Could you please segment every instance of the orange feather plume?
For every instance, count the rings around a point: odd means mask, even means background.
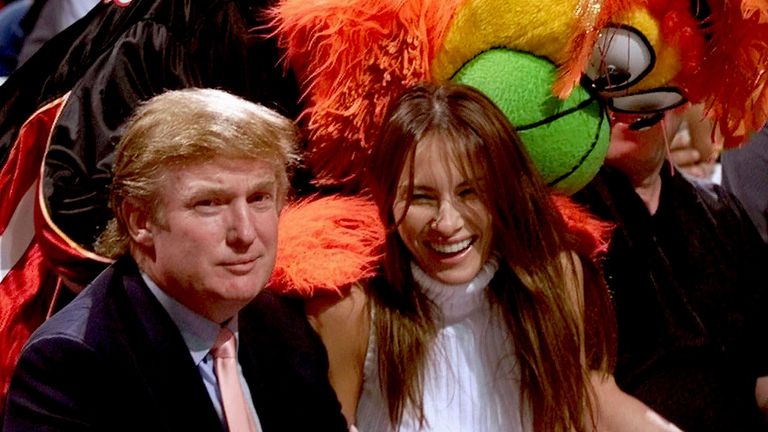
[[[703,101],[724,139],[725,148],[738,146],[746,139],[748,134],[761,128],[768,119],[768,3],[763,0],[711,0],[712,11],[710,32],[712,36],[708,44],[706,54],[699,70],[689,83],[682,83],[693,101]]]
[[[613,19],[633,7],[643,7],[647,6],[647,0],[581,0],[574,11],[575,17],[573,30],[564,51],[570,53],[568,61],[559,68],[558,78],[553,87],[553,95],[565,100],[579,83],[583,73],[591,57],[601,29]]]
[[[309,95],[308,107],[300,118],[306,125],[309,143],[306,160],[320,186],[341,186],[352,191],[359,187],[370,147],[375,140],[376,129],[383,119],[391,99],[396,97],[408,86],[430,79],[430,63],[458,6],[464,0],[326,0],[318,3],[301,0],[284,0],[271,12],[273,27],[286,53],[287,64],[298,73],[305,97]]]
[[[574,202],[571,198],[556,193],[552,196],[554,205],[558,208],[565,221],[569,235],[574,236],[577,240],[578,253],[596,259],[607,251],[614,226],[595,217],[583,206]]]
[[[342,294],[340,290],[348,288],[353,283],[367,279],[375,274],[381,257],[381,252],[384,241],[384,229],[379,219],[377,207],[368,198],[358,197],[329,196],[322,198],[309,198],[286,207],[281,214],[278,230],[279,234],[276,264],[269,288],[284,294],[294,294],[305,298],[328,293]]]
[[[309,198],[289,206],[282,212],[280,220],[277,260],[269,288],[280,293],[310,298],[326,294],[345,295],[347,290],[354,283],[366,280],[376,274],[382,257],[385,234],[385,229],[380,221],[377,207],[366,197],[351,197],[331,196],[322,198]],[[553,202],[564,217],[569,235],[576,236],[580,254],[595,258],[606,250],[612,226],[597,219],[582,207],[566,196],[554,195]]]

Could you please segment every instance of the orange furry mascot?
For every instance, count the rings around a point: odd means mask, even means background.
[[[316,185],[355,194],[361,191],[363,166],[389,102],[408,86],[419,82],[451,80],[477,87],[493,99],[515,125],[542,175],[555,189],[569,194],[589,182],[601,164],[609,143],[606,108],[635,115],[638,122],[688,101],[705,103],[727,146],[734,146],[763,124],[768,116],[766,67],[768,63],[768,6],[757,1],[619,0],[514,1],[492,0],[348,0],[328,1],[283,0],[272,12],[276,35],[286,52],[287,65],[297,73],[307,107],[299,118],[308,135],[306,159]],[[383,237],[373,206],[364,199],[328,197],[287,210],[283,220],[275,289],[307,295],[336,292],[371,275],[376,265],[376,248]],[[598,252],[605,227],[595,222],[561,197],[557,200],[573,230],[583,239],[584,251]],[[338,206],[336,213],[327,206]]]
[[[453,81],[477,87],[494,101],[518,130],[526,148],[546,181],[559,193],[569,194],[586,185],[602,164],[609,142],[608,110],[632,117],[637,128],[659,119],[666,110],[691,102],[703,103],[729,146],[735,146],[767,120],[768,6],[757,1],[689,0],[368,0],[326,1],[284,0],[273,11],[274,29],[286,54],[286,65],[298,76],[306,107],[299,119],[308,136],[306,159],[317,186],[345,193],[306,201],[284,213],[273,290],[310,298],[308,314],[319,316],[352,297],[353,308],[364,302],[357,287],[376,273],[383,233],[374,205],[365,199],[362,177],[367,157],[388,106],[406,87],[421,82]],[[556,202],[573,232],[581,241],[581,254],[593,256],[603,248],[605,228],[558,194]],[[336,388],[349,420],[355,417],[357,385],[334,375],[333,370],[351,367],[330,346],[331,382]],[[329,326],[318,317],[314,322],[321,336],[350,330]],[[365,329],[354,329],[352,337],[367,337]]]

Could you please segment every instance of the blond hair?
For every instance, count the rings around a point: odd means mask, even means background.
[[[124,133],[116,149],[110,197],[110,203],[114,216],[95,244],[96,252],[113,259],[128,252],[131,241],[122,210],[125,200],[131,200],[145,210],[155,221],[163,221],[156,196],[169,169],[219,158],[265,161],[273,167],[277,182],[278,206],[284,204],[289,188],[288,174],[298,161],[297,147],[298,133],[294,124],[288,119],[272,110],[220,90],[190,88],[166,92],[154,97],[141,105],[124,126]]]

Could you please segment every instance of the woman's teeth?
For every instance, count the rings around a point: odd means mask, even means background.
[[[447,254],[451,254],[459,252],[469,247],[472,243],[472,239],[468,239],[460,242],[450,243],[429,243],[429,246],[434,250],[440,253]]]

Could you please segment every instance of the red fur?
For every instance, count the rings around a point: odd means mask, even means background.
[[[565,47],[565,52],[570,53],[569,60],[564,64],[560,66],[558,78],[553,87],[553,94],[562,99],[566,99],[579,83],[582,75],[591,57],[601,29],[617,16],[635,6],[643,6],[647,0],[581,0],[578,8],[574,12],[576,18],[573,31]],[[596,15],[593,9],[588,6],[592,3],[600,4]]]
[[[768,21],[768,2],[761,0],[708,0],[712,13],[705,23],[706,29],[690,14],[690,0],[604,0],[582,0],[582,5],[594,2],[602,3],[597,18],[584,11],[577,16],[576,26],[566,48],[570,58],[560,69],[559,78],[552,91],[559,97],[566,98],[577,84],[589,59],[600,28],[631,7],[645,7],[660,24],[661,36],[666,43],[676,47],[680,55],[681,70],[672,84],[680,87],[689,100],[704,103],[724,138],[724,147],[732,147],[742,143],[748,134],[762,127],[768,119]],[[705,42],[705,31],[712,37]]]
[[[464,0],[327,0],[320,2],[309,2],[305,0],[284,0],[272,12],[273,24],[284,48],[288,63],[298,74],[308,106],[301,118],[305,122],[309,140],[307,161],[319,185],[339,185],[351,190],[358,189],[370,147],[375,140],[375,133],[385,114],[391,99],[396,98],[406,87],[431,78],[430,65],[458,6]]]
[[[350,197],[333,196],[317,199],[311,198],[291,205],[282,211],[278,230],[279,236],[276,265],[269,287],[279,292],[307,297],[327,293],[339,293],[355,282],[361,281],[374,275],[381,257],[381,248],[384,242],[384,228],[380,222],[376,206],[366,197]]]
[[[583,255],[595,259],[607,251],[611,234],[613,229],[613,225],[598,219],[590,213],[587,209],[576,203],[566,196],[555,194],[553,200],[565,220],[569,234],[576,237],[577,241],[578,252]]]
[[[329,294],[345,295],[352,284],[369,278],[375,274],[380,262],[384,241],[384,228],[379,219],[377,207],[365,197],[332,197],[309,199],[292,205],[284,210],[280,222],[277,261],[269,289],[282,293],[308,298]],[[611,226],[594,218],[591,214],[565,196],[555,194],[554,203],[562,213],[568,227],[569,234],[576,237],[580,253],[593,258],[606,250]]]
[[[691,100],[704,102],[724,138],[725,148],[736,146],[745,140],[747,135],[763,126],[768,118],[768,75],[765,71],[768,67],[768,3],[763,1],[747,0],[738,1],[728,0],[712,0],[711,4],[713,8],[712,21],[712,38],[708,45],[706,53],[698,71],[687,83],[683,83]]]

